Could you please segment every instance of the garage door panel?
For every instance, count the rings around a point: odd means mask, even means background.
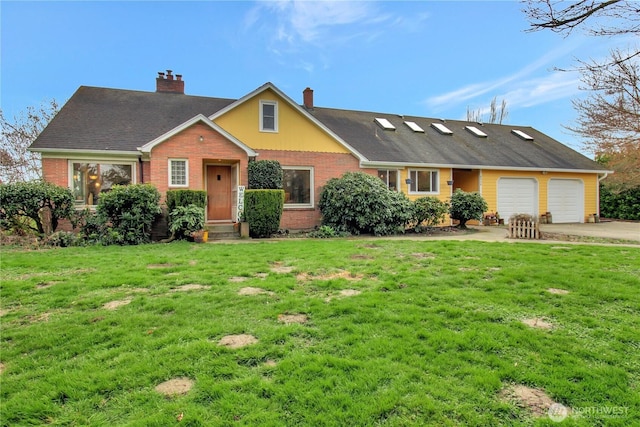
[[[584,186],[582,181],[573,179],[550,179],[548,185],[548,192],[547,209],[552,215],[553,223],[576,223],[584,221]]]
[[[521,213],[533,215],[537,215],[538,197],[537,183],[534,179],[524,178],[499,178],[497,186],[497,209],[501,216],[508,219],[512,214]]]

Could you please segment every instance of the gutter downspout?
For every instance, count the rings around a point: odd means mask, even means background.
[[[603,176],[599,177],[598,176],[597,196],[597,213],[599,218],[601,216],[600,207],[600,185],[601,181],[605,179],[608,175],[610,173],[606,172],[605,172]]]

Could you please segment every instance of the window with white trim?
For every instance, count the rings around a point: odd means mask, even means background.
[[[121,163],[78,161],[70,161],[70,187],[73,192],[76,204],[80,205],[93,206],[98,204],[101,194],[110,191],[114,185],[128,185],[134,183],[134,177],[135,163]]]
[[[387,186],[390,190],[395,191],[399,191],[398,180],[398,170],[378,170],[378,176]]]
[[[313,207],[314,196],[313,173],[313,167],[308,167],[283,166],[283,189],[285,193],[285,207]]]
[[[188,187],[188,160],[184,159],[169,159],[168,169],[168,173],[169,181],[168,183],[169,187]]]
[[[278,132],[278,105],[276,101],[270,101],[260,100],[260,131],[267,132]]]
[[[409,170],[409,177],[411,180],[409,187],[409,193],[437,194],[439,191],[439,175],[438,170]]]

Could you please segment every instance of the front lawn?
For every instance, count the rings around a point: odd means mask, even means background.
[[[286,240],[231,244],[159,244],[130,247],[95,247],[24,251],[2,250],[1,262],[0,418],[4,426],[37,425],[152,425],[389,426],[640,425],[640,248],[581,245],[367,239]],[[550,405],[570,412],[547,416]],[[566,418],[560,425],[551,418]]]

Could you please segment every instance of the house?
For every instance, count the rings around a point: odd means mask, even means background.
[[[327,180],[349,171],[361,171],[378,176],[392,189],[406,193],[411,199],[426,196],[447,200],[455,189],[481,192],[491,210],[506,218],[513,213],[541,214],[551,211],[554,222],[584,222],[589,215],[599,212],[599,181],[609,172],[597,163],[531,127],[476,123],[392,114],[315,107],[311,88],[305,88],[300,105],[269,82],[238,99],[226,99],[185,95],[183,77],[169,70],[156,78],[156,93],[81,86],[31,146],[30,150],[42,153],[43,176],[46,180],[72,189],[79,207],[97,205],[101,194],[116,184],[153,183],[163,195],[170,189],[205,189],[208,195],[206,219],[211,224],[236,222],[243,188],[247,185],[247,165],[255,159],[278,160],[284,169],[285,205],[280,227],[288,229],[310,229],[321,222],[318,204],[321,189]]]

